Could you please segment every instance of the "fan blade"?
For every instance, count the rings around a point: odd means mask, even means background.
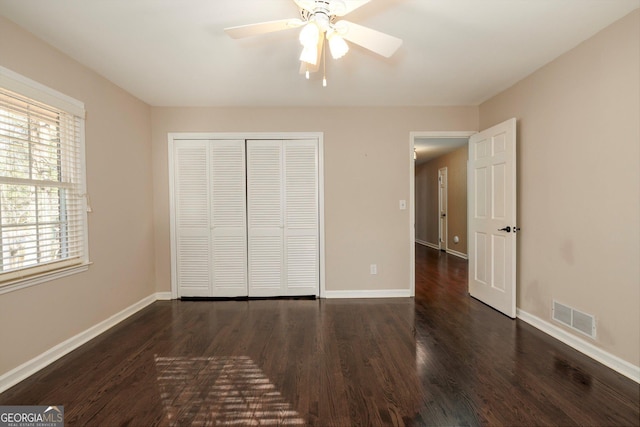
[[[346,15],[370,2],[372,0],[346,0],[346,9],[342,14],[336,15],[338,16],[342,16]]]
[[[387,58],[391,57],[402,44],[402,40],[398,38],[345,20],[337,21],[335,26],[339,34],[346,40],[358,45]]]
[[[313,0],[294,0],[294,1],[299,8],[306,10],[310,12],[313,12],[316,6],[316,2]]]
[[[305,23],[299,19],[285,19],[283,20],[271,21],[253,24],[239,26],[226,28],[223,30],[231,37],[236,39],[258,35],[284,30],[285,30],[299,27]]]

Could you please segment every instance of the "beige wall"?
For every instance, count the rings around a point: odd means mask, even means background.
[[[84,102],[86,110],[86,141],[87,183],[93,210],[89,215],[89,240],[92,265],[87,272],[1,295],[0,302],[0,375],[25,362],[65,340],[93,326],[154,292],[151,152],[150,139],[150,107],[0,16],[0,65]]]
[[[597,338],[594,344],[635,365],[640,365],[640,49],[640,10],[629,15],[539,70],[514,86],[480,106],[480,127],[484,129],[511,117],[518,118],[518,194],[518,223],[523,229],[519,235],[518,308],[551,322],[552,299],[597,316]]]
[[[467,170],[468,148],[465,146],[416,167],[415,176],[416,224],[416,239],[438,246],[439,237],[438,184],[438,173],[439,169],[446,167],[448,180],[447,193],[448,200],[447,205],[448,230],[446,242],[446,248],[467,255]],[[453,238],[457,235],[460,242],[454,243]]]
[[[169,195],[168,188],[168,132],[324,132],[325,190],[326,290],[370,290],[409,289],[409,210],[399,210],[399,199],[409,201],[410,163],[412,156],[409,145],[411,131],[437,131],[477,129],[477,107],[441,108],[268,108],[262,109],[240,108],[152,108],[155,224],[156,222],[156,281],[158,291],[170,291]],[[378,275],[370,275],[368,266],[373,263],[378,264]]]

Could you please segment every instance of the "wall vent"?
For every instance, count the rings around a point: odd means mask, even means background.
[[[553,300],[553,306],[552,315],[553,319],[591,338],[595,339],[596,335],[596,325],[594,316],[589,314],[584,313]]]

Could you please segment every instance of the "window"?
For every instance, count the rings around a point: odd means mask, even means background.
[[[82,104],[3,68],[0,72],[0,287],[26,279],[31,279],[77,266],[87,264],[85,179],[84,174],[84,110]],[[15,89],[27,89],[20,93]],[[53,102],[41,102],[41,98]],[[71,108],[65,108],[69,103]]]

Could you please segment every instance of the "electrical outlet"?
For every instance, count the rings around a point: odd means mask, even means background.
[[[406,205],[406,200],[400,200],[399,203],[399,209],[401,210],[405,210],[407,206]]]
[[[377,273],[377,264],[371,264],[370,267],[370,274],[372,275],[376,275]]]

